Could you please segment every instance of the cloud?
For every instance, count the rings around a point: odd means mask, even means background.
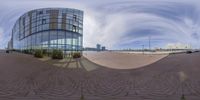
[[[199,15],[200,10],[199,9],[195,4],[186,2],[179,2],[181,1],[173,2],[163,1],[151,2],[154,0],[149,0],[151,1],[141,1],[117,2],[100,6],[101,10],[101,11],[105,13],[106,17],[112,16],[112,20],[107,22],[115,23],[121,16],[121,23],[119,24],[115,24],[115,28],[114,26],[111,30],[115,30],[121,28],[121,31],[113,32],[112,36],[115,36],[114,40],[115,42],[113,46],[120,47],[127,45],[130,47],[137,47],[138,42],[141,42],[138,44],[146,44],[147,40],[149,36],[153,37],[152,41],[156,41],[155,44],[162,43],[162,44],[158,46],[164,47],[167,43],[173,42],[177,42],[191,44],[195,47],[198,43],[198,42],[197,38],[193,38],[200,34],[199,27],[200,24]],[[109,25],[107,25],[103,27],[107,27]],[[107,36],[106,32],[104,36]],[[137,43],[134,45],[132,44]],[[108,39],[111,37],[107,38]]]

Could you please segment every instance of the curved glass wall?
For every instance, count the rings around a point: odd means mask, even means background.
[[[83,26],[83,11],[81,11],[76,9],[60,8],[44,8],[46,9],[41,9],[33,10],[27,13],[26,13],[18,19],[12,31],[13,39],[13,48],[17,50],[34,49],[45,49],[49,50],[54,49],[61,49],[64,51],[78,51],[82,50],[82,46]]]

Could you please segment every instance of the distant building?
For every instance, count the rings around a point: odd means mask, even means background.
[[[102,45],[98,44],[96,46],[97,51],[101,51],[101,46]]]
[[[104,46],[102,46],[102,51],[105,51],[106,49],[106,47]]]
[[[84,51],[97,51],[97,49],[95,48],[90,47],[86,47],[85,46]]]
[[[166,49],[192,49],[192,48],[189,44],[175,43],[171,43],[166,45]]]
[[[8,42],[7,49],[10,50],[14,49],[12,47],[12,39],[9,41]]]
[[[97,44],[95,49],[95,47],[86,47],[82,50],[87,51],[105,51],[106,49],[106,47],[104,46],[99,45],[101,44]]]

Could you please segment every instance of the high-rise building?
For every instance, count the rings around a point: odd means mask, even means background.
[[[12,41],[10,41],[12,40],[8,41],[7,48],[7,50],[12,50]]]
[[[102,45],[98,44],[96,46],[97,51],[101,51],[101,46]]]
[[[106,47],[104,46],[102,46],[102,51],[105,51],[106,49]]]

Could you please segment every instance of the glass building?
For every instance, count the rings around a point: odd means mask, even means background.
[[[22,51],[23,50],[45,49],[49,51],[53,49],[60,49],[67,52],[68,51],[81,51],[82,49],[83,26],[83,11],[75,9],[63,8],[45,8],[43,9],[38,9],[30,11],[21,16],[16,22],[12,31],[12,35],[13,49]]]

